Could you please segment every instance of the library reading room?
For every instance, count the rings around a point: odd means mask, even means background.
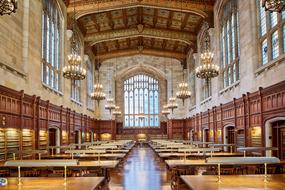
[[[285,190],[285,0],[0,0],[0,190],[247,190]]]

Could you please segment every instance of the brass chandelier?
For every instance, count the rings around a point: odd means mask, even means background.
[[[114,103],[114,99],[112,98],[108,98],[106,99],[107,103],[105,106],[105,108],[107,111],[108,109],[111,115],[112,109],[113,111],[116,107],[116,105]]]
[[[179,89],[177,93],[176,92],[176,97],[180,99],[182,99],[183,104],[184,106],[184,101],[189,98],[191,97],[191,92],[188,88],[188,83],[185,82],[184,74],[184,70],[183,72],[183,81],[180,83],[179,83],[178,87]]]
[[[171,109],[172,114],[173,112],[173,110],[177,108],[178,108],[178,104],[176,102],[176,98],[174,97],[170,97],[169,99],[169,103],[166,105],[168,105],[168,109]]]
[[[114,99],[110,96],[112,95],[111,90],[111,85],[110,83],[109,90],[109,98],[107,98],[107,103],[106,103],[105,108],[107,111],[108,109],[111,115],[112,110],[114,110],[116,105],[115,106]],[[111,82],[111,75],[109,72],[109,78]],[[109,71],[111,72],[110,69]]]
[[[120,107],[119,106],[115,106],[115,108],[113,112],[113,114],[115,117],[120,115],[123,113],[120,111]]]
[[[285,4],[285,0],[262,0],[262,7],[264,7],[266,11],[275,12],[281,12],[281,10],[283,10]]]
[[[72,29],[71,50],[71,54],[68,55],[68,65],[65,65],[63,68],[63,77],[67,79],[76,80],[81,80],[85,79],[86,75],[86,71],[81,65],[82,60],[79,52],[76,51],[78,51],[75,40],[75,22],[76,24],[75,15],[75,4],[74,6],[73,18]]]
[[[15,13],[17,8],[18,8],[17,5],[17,0],[0,0],[0,16],[4,15],[7,14],[5,15],[10,15],[11,13]]]
[[[168,104],[166,105],[164,105],[161,113],[167,118],[167,116],[171,113],[169,109],[168,108]]]
[[[92,99],[97,101],[97,102],[99,106],[100,101],[105,99],[106,97],[105,93],[103,93],[103,86],[100,82],[99,77],[99,69],[98,71],[98,80],[96,84],[94,86],[94,92],[91,93],[91,97]]]
[[[204,79],[208,82],[211,78],[213,78],[219,75],[219,66],[214,64],[213,61],[214,54],[210,51],[209,42],[209,36],[207,35],[205,39],[205,49],[203,53],[201,55],[201,62],[202,64],[196,68],[195,73],[196,71],[196,76],[199,78]]]

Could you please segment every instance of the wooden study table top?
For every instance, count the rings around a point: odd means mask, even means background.
[[[189,153],[183,154],[185,153],[180,153],[174,152],[176,153],[158,153],[159,157],[163,158],[174,157],[185,157],[183,156],[191,157],[189,156],[196,157],[204,157],[202,156],[210,157],[211,155],[210,153],[204,153],[206,154],[201,153],[197,154],[199,153]],[[220,157],[224,157],[239,156],[243,156],[243,153],[238,152],[238,153],[219,152],[215,153],[212,153],[213,158],[214,157],[216,156]]]
[[[210,164],[205,162],[205,160],[165,160],[166,164],[170,167],[168,168],[171,168],[179,166],[197,166],[216,165],[218,164]]]
[[[73,158],[77,159],[84,158],[98,158],[100,155],[100,158],[108,158],[112,159],[114,158],[121,159],[125,157],[126,155],[126,153],[104,153],[99,155],[97,154],[87,154],[83,155],[83,154],[78,155],[74,155],[73,154]],[[69,154],[54,154],[56,155],[43,156],[43,158],[58,158],[56,159],[61,158],[68,159],[72,158],[72,156]]]
[[[275,175],[268,175],[268,181],[270,182],[265,183],[264,180],[264,176],[262,175],[222,175],[221,178],[221,183],[217,183],[217,176],[213,175],[204,175],[200,176],[188,175],[184,175],[180,176],[181,178],[190,189],[197,190],[250,190],[248,189],[261,190],[267,189],[274,190],[285,190],[285,175],[273,174]]]
[[[116,168],[119,163],[119,161],[117,160],[103,160],[101,161],[80,161],[79,164],[80,165],[74,166],[71,167],[99,167],[111,169]]]
[[[99,187],[104,181],[104,177],[68,177],[67,180],[67,185],[65,186],[63,185],[64,181],[64,177],[25,177],[21,178],[22,184],[21,186],[18,186],[18,178],[13,177],[9,177],[8,180],[8,184],[5,186],[0,186],[0,189],[7,190],[81,190],[93,190]]]

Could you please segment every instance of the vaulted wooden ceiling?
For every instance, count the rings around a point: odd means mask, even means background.
[[[190,49],[196,50],[196,42],[197,34],[203,22],[206,21],[211,25],[213,22],[213,8],[215,0],[152,0],[99,0],[75,0],[75,3],[66,1],[69,16],[73,14],[73,6],[75,6],[76,11],[77,25],[83,34],[86,48],[90,48],[98,59],[103,60],[116,57],[140,54],[154,55],[159,56],[172,57],[180,60],[184,60],[187,54]]]

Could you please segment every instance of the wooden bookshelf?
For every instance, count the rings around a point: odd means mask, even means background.
[[[0,129],[0,161],[4,161],[5,159],[6,153],[5,138],[5,133],[4,129]]]
[[[33,155],[29,153],[26,152],[33,150],[34,149],[33,146],[33,137],[34,135],[32,130],[28,129],[23,129],[22,132],[22,147],[23,155],[22,153],[23,158],[31,157]]]
[[[5,133],[6,151],[6,160],[14,159],[13,158],[13,153],[16,153],[16,159],[19,158],[19,152],[18,154],[20,147],[20,133],[18,129],[12,128],[7,128],[6,130],[5,128]]]
[[[40,130],[39,133],[39,147],[37,147],[41,150],[46,150],[47,148],[47,132],[44,130]]]

